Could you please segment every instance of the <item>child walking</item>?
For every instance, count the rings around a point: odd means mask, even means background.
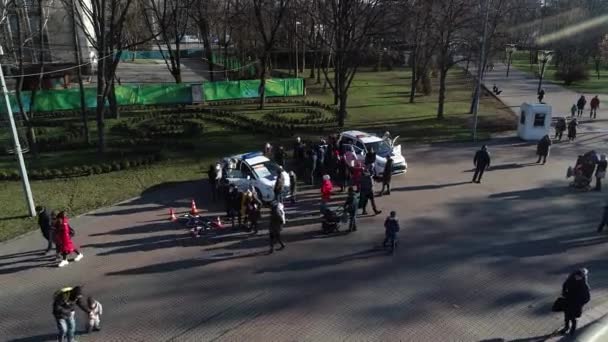
[[[385,229],[385,238],[383,242],[383,248],[389,248],[389,252],[392,254],[394,251],[395,246],[397,237],[397,232],[399,232],[400,228],[398,220],[396,216],[396,212],[391,210],[390,216],[386,218],[384,225]]]
[[[86,330],[89,334],[93,331],[100,331],[100,318],[103,313],[103,309],[101,304],[96,300],[93,297],[89,296],[87,300],[88,307],[90,311],[89,314],[89,319],[87,323]]]

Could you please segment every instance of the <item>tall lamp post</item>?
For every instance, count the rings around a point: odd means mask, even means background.
[[[541,90],[546,66],[551,60],[553,55],[553,51],[549,50],[542,50],[538,52],[539,66],[539,80],[537,92],[538,94]]]
[[[22,181],[22,185],[26,196],[26,200],[30,216],[34,217],[36,214],[33,197],[22,152],[15,122],[13,115],[8,92],[1,64],[0,65],[0,79],[2,91],[9,119],[14,142],[14,150],[18,160],[20,173]],[[4,55],[2,47],[0,45],[0,56]]]
[[[510,66],[512,62],[512,57],[513,53],[517,50],[515,44],[507,44],[505,48],[505,50],[507,54],[507,66],[506,77],[509,77],[510,70]]]
[[[297,21],[295,23],[295,37],[294,41],[295,47],[295,78],[298,78],[299,67],[298,48],[298,26],[301,25],[301,22]]]

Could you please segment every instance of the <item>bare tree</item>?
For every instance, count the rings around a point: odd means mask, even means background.
[[[106,153],[105,127],[106,100],[110,100],[111,104],[110,108],[115,116],[118,116],[115,98],[114,89],[114,80],[115,72],[121,57],[122,51],[128,47],[124,35],[125,19],[133,0],[78,0],[78,8],[76,17],[78,25],[87,38],[91,45],[96,50],[98,59],[97,82],[97,95],[96,114],[98,141],[98,148],[100,153]],[[92,33],[88,28],[92,26]]]
[[[182,83],[181,66],[181,42],[186,32],[191,17],[188,12],[191,4],[191,0],[142,0],[144,5],[146,13],[144,16],[148,25],[148,29],[157,37],[155,41],[159,49],[167,67],[174,78],[176,83]]]
[[[270,55],[276,41],[277,32],[280,27],[284,17],[289,0],[253,0],[253,8],[257,24],[258,32],[262,40],[262,45],[261,52],[259,56],[260,72],[260,80],[259,93],[260,97],[259,108],[263,110],[265,101],[265,89],[267,74],[270,64]]]
[[[323,69],[325,77],[338,101],[338,123],[340,127],[344,126],[347,112],[348,91],[362,61],[361,56],[368,48],[377,25],[386,7],[382,0],[325,0],[323,8],[320,12],[322,21],[327,27],[329,40],[330,52],[333,56],[334,68],[333,78],[329,76],[328,68]]]
[[[422,85],[423,91],[426,95],[430,93],[430,81],[429,70],[437,44],[436,40],[431,38],[433,22],[432,9],[434,0],[412,0],[408,6],[403,6],[403,18],[407,18],[404,22],[409,23],[406,41],[411,45],[411,53],[409,57],[409,64],[412,76],[411,77],[409,103],[414,103],[418,87]]]
[[[464,33],[466,28],[470,25],[471,21],[472,5],[470,0],[435,0],[434,5],[434,34],[432,38],[438,42],[437,56],[437,65],[439,72],[439,91],[438,98],[437,119],[444,119],[444,107],[446,95],[446,82],[448,71],[455,65],[461,61],[462,46],[465,45]]]
[[[211,7],[210,0],[198,0],[193,5],[193,10],[190,14],[193,21],[197,26],[201,37],[203,41],[203,45],[209,71],[209,77],[210,81],[214,81],[215,77],[213,58],[213,54],[211,42],[211,19],[213,18],[213,14],[211,11]]]
[[[82,64],[81,49],[76,16],[76,0],[70,0],[70,7],[72,31],[72,41],[74,53],[74,58],[76,65],[77,79],[79,87],[80,107],[80,113],[83,126],[83,141],[86,145],[90,144],[90,134],[88,124],[88,119],[84,86],[82,76]]]

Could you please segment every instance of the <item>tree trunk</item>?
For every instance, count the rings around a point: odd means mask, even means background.
[[[208,24],[206,22],[201,25],[200,29],[203,36],[203,43],[206,57],[208,65],[209,75],[209,79],[212,83],[215,79],[214,72],[214,63],[212,62],[213,54],[210,41],[209,36]]]
[[[110,106],[110,110],[112,114],[115,119],[120,119],[120,112],[116,97],[115,90],[115,85],[114,78],[109,82],[111,82],[110,89],[107,97],[108,97],[109,104]]]
[[[319,84],[321,83],[321,66],[323,62],[323,54],[320,50],[318,53],[317,64],[317,76],[316,83]]]
[[[440,78],[439,91],[438,102],[437,119],[441,119],[440,120],[444,118],[444,106],[445,102],[446,84],[447,73],[448,71],[443,66],[440,70]]]
[[[72,35],[74,52],[74,56],[77,67],[77,75],[79,88],[80,102],[80,113],[83,125],[83,141],[85,145],[90,145],[90,135],[88,125],[87,110],[86,105],[84,85],[82,79],[81,57],[80,44],[78,38],[78,34],[76,21],[75,4],[76,0],[72,0],[71,7],[71,14],[72,18],[71,22],[72,26]]]
[[[318,58],[317,52],[313,53],[313,59],[311,67],[310,72],[309,78],[311,79],[315,79],[315,69],[318,62],[317,60]]]
[[[344,127],[345,120],[347,116],[347,108],[346,110],[347,102],[347,92],[345,91],[340,91],[339,107],[338,112],[338,126],[340,127]]]
[[[265,99],[265,87],[267,70],[268,62],[268,52],[264,52],[264,54],[261,61],[260,84],[258,91],[259,91],[260,98],[259,107],[257,107],[261,110],[264,109]]]
[[[99,70],[98,71],[97,97],[96,112],[97,129],[98,137],[98,150],[100,154],[104,154],[106,150],[105,133],[105,99],[103,95],[104,91],[105,81],[103,75],[103,71]]]
[[[414,103],[415,101],[416,90],[418,81],[418,75],[417,71],[418,65],[417,47],[415,45],[414,48],[412,52],[411,60],[410,65],[411,63],[411,72],[412,74],[411,79],[410,92],[409,103]]]

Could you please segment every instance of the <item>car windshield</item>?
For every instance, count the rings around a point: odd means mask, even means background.
[[[277,176],[279,173],[279,166],[275,163],[271,161],[267,161],[265,162],[253,165],[252,166],[253,171],[257,176],[259,178],[265,178],[269,176]]]
[[[373,148],[374,151],[379,155],[389,155],[392,151],[391,147],[385,142],[387,141],[378,141],[374,142],[366,143],[365,145],[368,152]]]

